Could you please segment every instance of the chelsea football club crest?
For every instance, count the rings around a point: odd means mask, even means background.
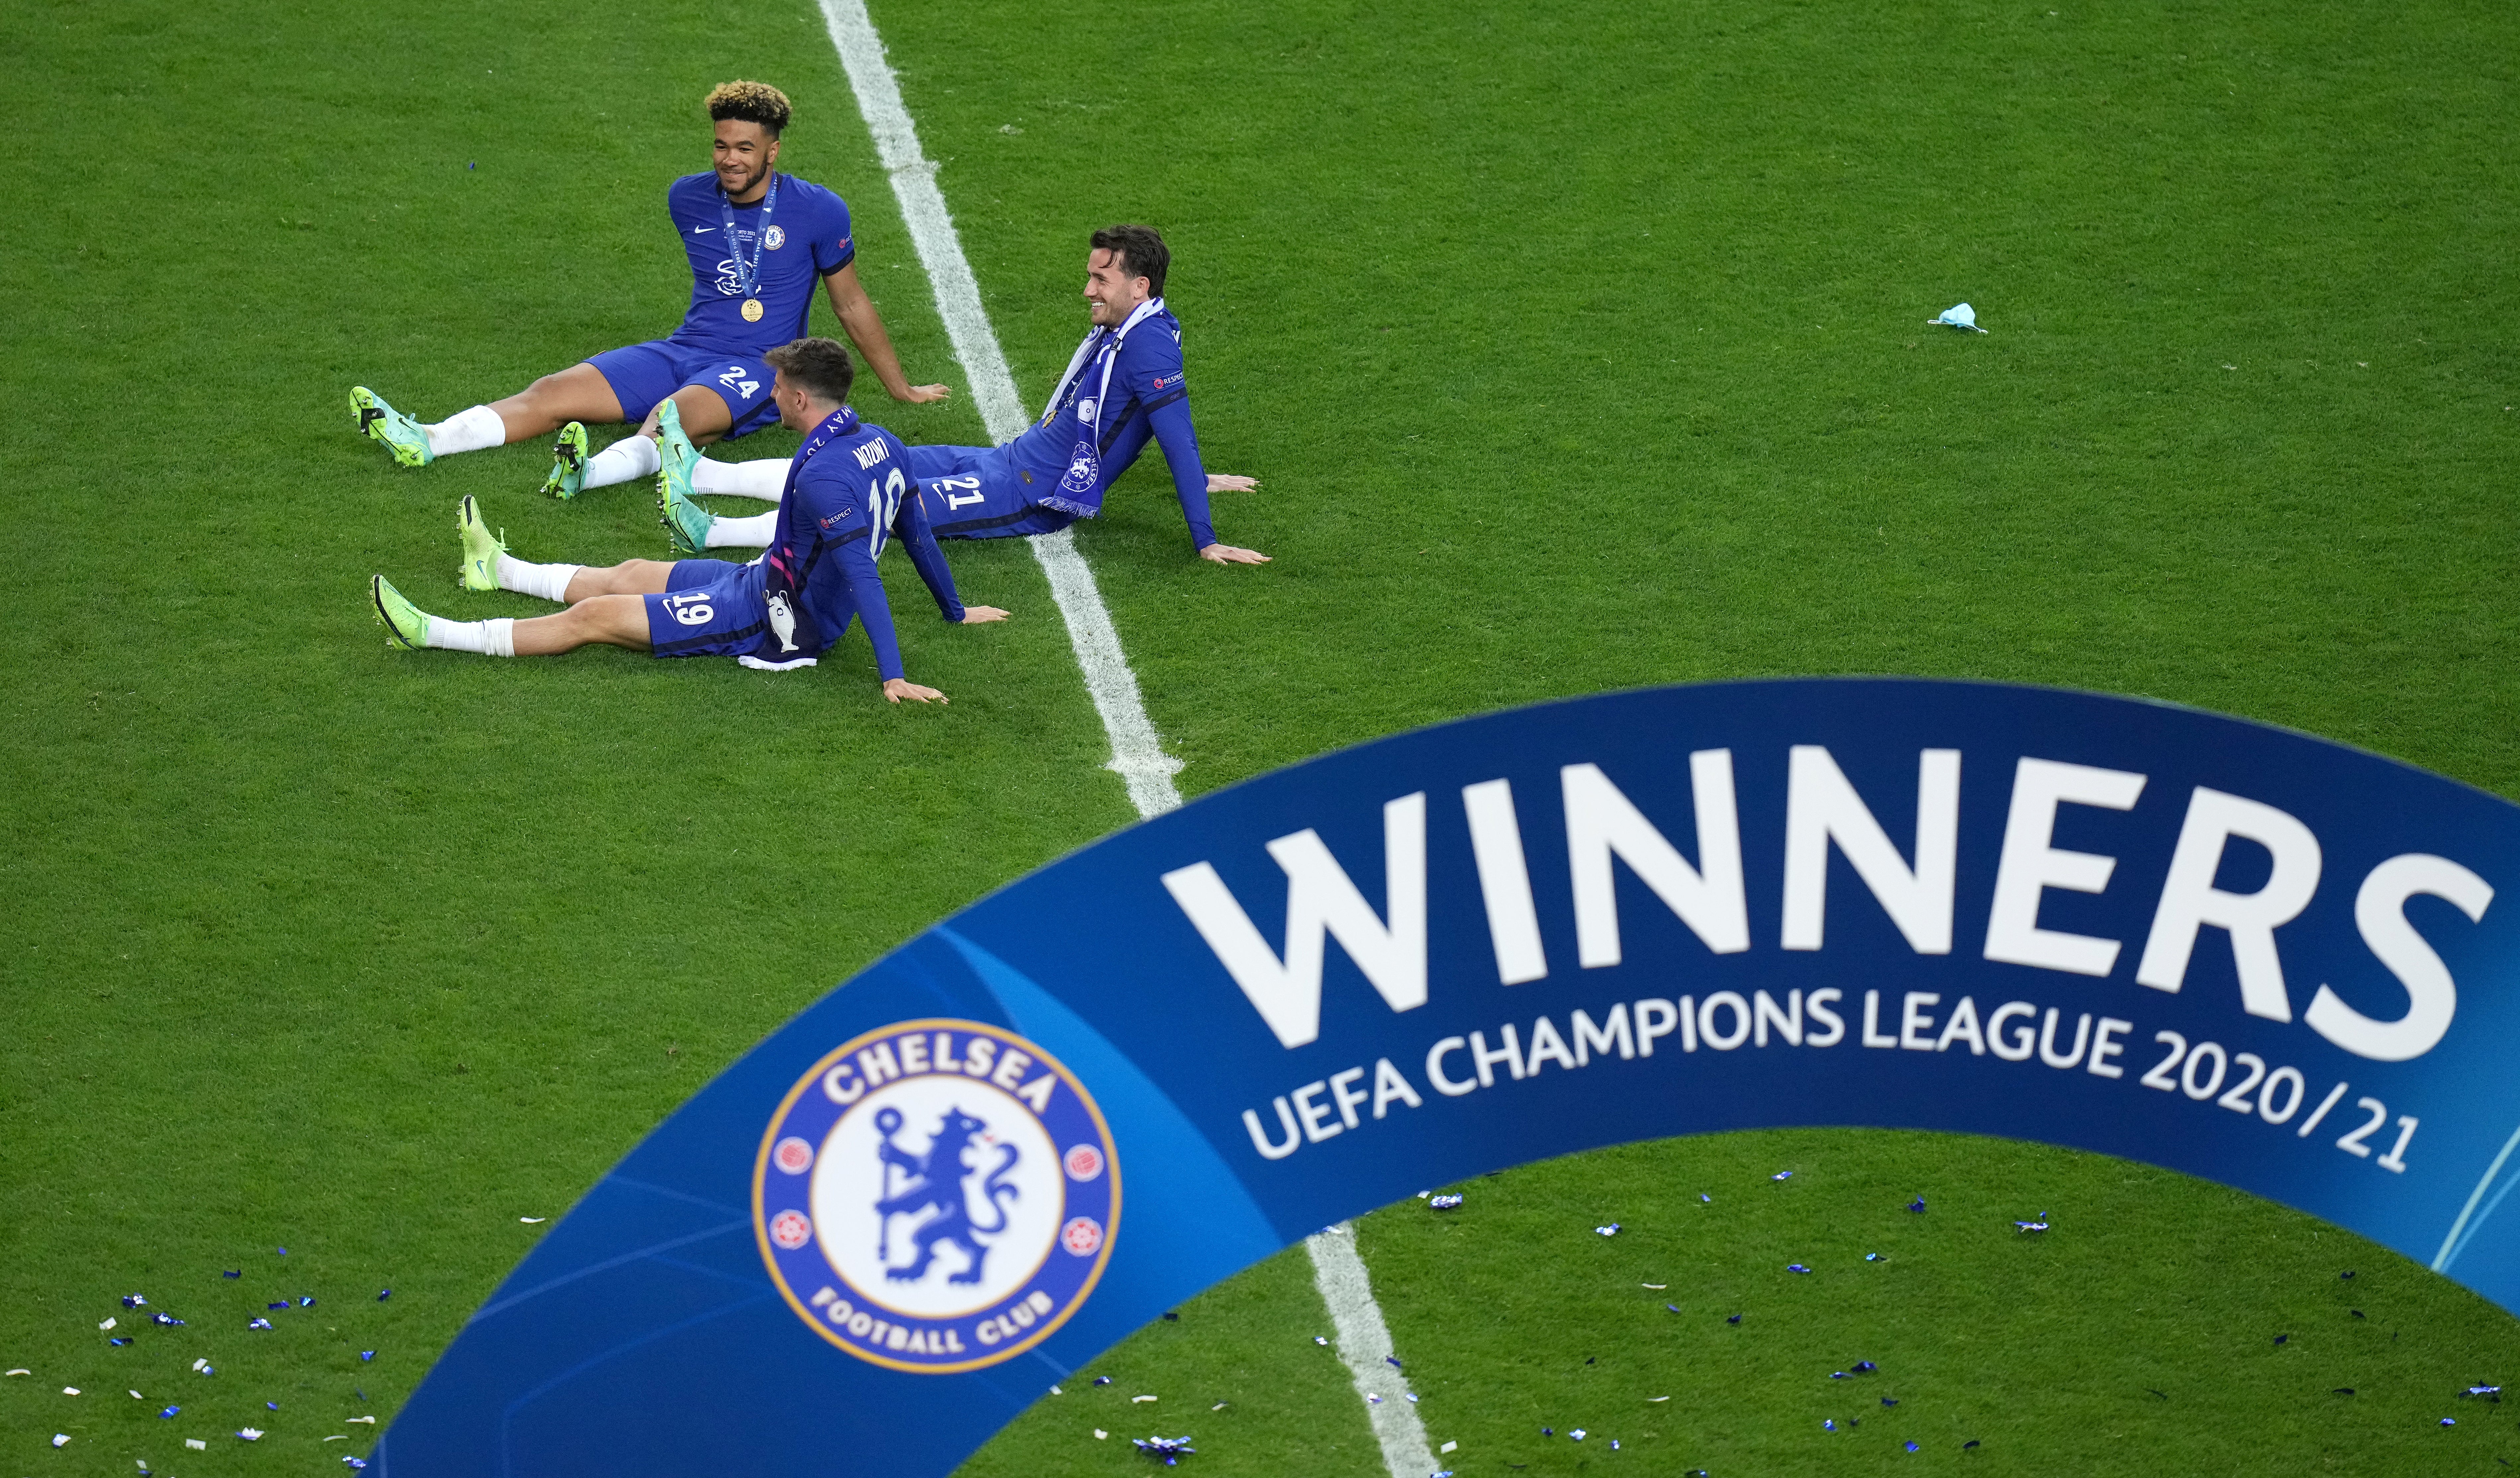
[[[753,1177],[753,1217],[764,1261],[788,1304],[823,1338],[868,1363],[918,1373],[954,1373],[991,1366],[1031,1349],[1061,1325],[1090,1293],[1108,1261],[1119,1211],[1119,1176],[1108,1126],[1074,1075],[1035,1045],[999,1027],[964,1019],[900,1022],[861,1036],[830,1053],[790,1090],[763,1135]]]

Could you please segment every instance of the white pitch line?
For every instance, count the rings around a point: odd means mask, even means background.
[[[821,9],[891,183],[958,359],[962,363],[990,436],[1002,445],[1030,425],[935,178],[937,166],[925,158],[864,0],[820,0]],[[1044,569],[1091,695],[1113,745],[1106,767],[1120,775],[1141,817],[1156,816],[1183,803],[1172,779],[1182,763],[1164,750],[1088,565],[1063,530],[1027,540]],[[1423,1428],[1396,1368],[1386,1363],[1392,1341],[1346,1223],[1306,1239],[1319,1284],[1361,1397],[1373,1396],[1367,1411],[1392,1478],[1419,1478],[1436,1470]]]
[[[820,0],[829,29],[873,135],[958,358],[964,366],[988,433],[1000,445],[1019,435],[1030,425],[935,178],[937,166],[924,157],[879,38],[862,0]],[[1148,817],[1179,807],[1182,799],[1172,778],[1183,766],[1163,749],[1094,577],[1067,530],[1027,540],[1047,575],[1090,694],[1114,747],[1106,767],[1121,775],[1139,814]]]
[[[1410,1400],[1404,1372],[1385,1358],[1394,1354],[1390,1333],[1372,1293],[1365,1265],[1355,1247],[1353,1225],[1343,1222],[1306,1238],[1315,1266],[1317,1285],[1332,1317],[1342,1361],[1348,1366],[1359,1397],[1366,1401],[1368,1415],[1391,1478],[1418,1478],[1437,1469],[1416,1403]]]

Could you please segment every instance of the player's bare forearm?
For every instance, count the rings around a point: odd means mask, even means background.
[[[853,263],[825,279],[829,300],[846,335],[891,399],[913,403],[940,401],[951,395],[945,384],[910,385],[878,312],[858,282]]]

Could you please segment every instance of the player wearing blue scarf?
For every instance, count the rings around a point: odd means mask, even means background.
[[[1071,358],[1040,420],[1012,441],[998,447],[925,446],[911,448],[911,471],[939,538],[987,538],[1051,532],[1100,513],[1108,490],[1151,439],[1162,447],[1194,550],[1200,558],[1222,563],[1267,563],[1268,556],[1222,543],[1210,523],[1209,493],[1256,488],[1255,478],[1205,472],[1188,406],[1180,324],[1161,296],[1170,255],[1158,233],[1147,226],[1115,226],[1092,236],[1085,291],[1094,325]],[[758,546],[776,527],[773,515],[720,519],[670,495],[669,515],[694,547]]]
[[[963,605],[904,469],[906,449],[889,431],[862,423],[844,403],[854,375],[847,351],[833,340],[812,337],[773,350],[766,356],[783,424],[807,435],[788,466],[776,535],[764,557],[746,565],[710,560],[632,560],[608,568],[516,560],[481,522],[472,498],[462,502],[463,582],[471,590],[506,589],[570,604],[566,612],[525,620],[451,621],[421,611],[378,575],[372,581],[372,602],[394,646],[465,650],[496,655],[552,654],[598,643],[649,650],[659,656],[729,655],[764,671],[813,665],[856,618],[867,630],[887,699],[942,700],[944,694],[907,680],[876,560],[888,540],[899,538],[948,622],[972,624],[1006,619],[1006,610]]]

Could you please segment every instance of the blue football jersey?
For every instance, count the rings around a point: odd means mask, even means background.
[[[908,450],[891,432],[860,422],[845,408],[809,435],[795,456],[780,508],[776,533],[765,554],[768,613],[777,650],[765,646],[759,656],[819,655],[844,633],[852,615],[863,622],[883,678],[904,676],[893,620],[876,563],[888,539],[898,533],[947,621],[960,621],[965,613],[917,494],[907,477]]]
[[[694,274],[693,294],[684,324],[669,337],[672,344],[701,351],[754,357],[805,335],[814,291],[824,277],[848,265],[855,256],[848,206],[835,193],[783,173],[775,176],[776,202],[734,206],[734,241],[729,241],[716,174],[705,172],[679,178],[668,189],[668,211],[686,247]],[[758,252],[758,268],[754,295],[764,308],[757,322],[744,318],[737,265],[738,253],[750,260]]]
[[[1203,467],[1190,420],[1179,320],[1156,299],[1120,331],[1100,330],[1083,344],[1055,400],[1039,421],[1004,449],[1012,464],[1029,476],[1032,504],[1079,516],[1099,515],[1108,485],[1126,471],[1151,436],[1163,449],[1196,548],[1216,542],[1208,517]]]

